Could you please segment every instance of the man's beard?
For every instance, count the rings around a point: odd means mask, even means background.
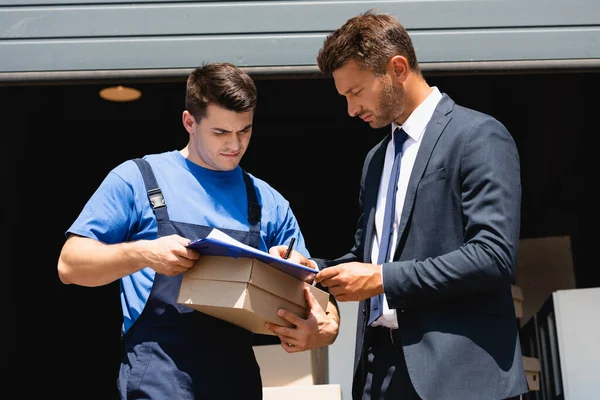
[[[392,123],[396,118],[396,117],[401,111],[400,105],[404,96],[401,90],[394,88],[388,80],[382,78],[382,90],[378,104],[378,113],[370,125],[373,128],[382,128]]]

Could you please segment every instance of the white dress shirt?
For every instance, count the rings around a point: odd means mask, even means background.
[[[401,127],[406,132],[408,136],[403,145],[402,157],[400,163],[400,170],[396,196],[395,215],[392,226],[393,234],[389,245],[393,247],[387,262],[392,260],[397,239],[398,229],[410,176],[425,129],[431,118],[436,107],[442,97],[438,87],[433,87],[432,93],[414,110]],[[395,154],[394,141],[390,140],[387,146],[383,170],[380,183],[375,216],[375,233],[373,241],[371,256],[371,262],[377,265],[378,254],[385,209],[386,195]],[[389,308],[386,297],[384,294],[383,313],[381,317],[373,322],[372,326],[383,326],[398,329],[398,324],[396,311]],[[392,133],[397,128],[398,124],[392,123]]]

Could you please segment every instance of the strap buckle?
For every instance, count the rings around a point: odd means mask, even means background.
[[[151,203],[153,209],[161,208],[166,206],[166,204],[160,188],[156,188],[148,191],[148,196]]]

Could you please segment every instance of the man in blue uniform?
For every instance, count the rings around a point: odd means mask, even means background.
[[[192,240],[205,237],[215,228],[250,246],[266,251],[271,247],[288,243],[295,237],[297,251],[309,256],[297,221],[286,199],[267,183],[243,171],[239,164],[249,144],[256,101],[256,89],[252,78],[230,63],[210,63],[196,69],[189,75],[182,121],[190,136],[186,148],[126,161],[110,171],[69,229],[58,262],[58,274],[63,283],[94,287],[120,280],[124,340],[127,348],[119,372],[118,389],[123,399],[262,399],[262,386],[259,368],[254,357],[251,332],[176,303],[183,274],[201,255],[185,246]],[[339,318],[334,302],[324,310],[314,305],[307,319],[295,318],[294,347],[304,350],[332,344],[337,334]]]

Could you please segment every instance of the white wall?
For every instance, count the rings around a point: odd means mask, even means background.
[[[358,308],[358,302],[339,302],[338,304],[340,311],[340,321],[341,321],[339,334],[335,342],[329,347],[328,355],[329,369],[328,371],[330,384],[340,384],[342,391],[342,400],[351,400],[351,394],[352,376],[354,361],[354,356],[355,338]]]
[[[554,306],[560,359],[560,364],[565,400],[595,400],[600,398],[600,346],[600,314],[597,309],[600,302],[600,288],[588,288],[584,289],[559,290],[553,293]]]

